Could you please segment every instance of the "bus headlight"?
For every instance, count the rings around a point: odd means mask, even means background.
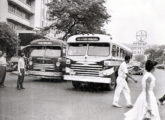
[[[111,62],[109,61],[104,61],[104,66],[110,66],[111,64]]]
[[[70,73],[70,68],[66,67],[65,70],[66,73]]]
[[[66,64],[71,64],[71,60],[67,59],[66,62]]]
[[[30,67],[33,63],[32,61],[29,61],[29,62]]]
[[[60,62],[56,62],[56,66],[59,67],[60,66]]]

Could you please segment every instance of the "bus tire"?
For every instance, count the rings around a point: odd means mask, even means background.
[[[72,84],[75,89],[79,89],[81,87],[81,83],[76,81],[72,81]]]
[[[116,78],[117,78],[115,74],[112,74],[111,77],[111,81],[108,85],[108,90],[112,91],[113,90],[116,88]]]

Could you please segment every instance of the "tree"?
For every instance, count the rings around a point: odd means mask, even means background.
[[[16,51],[17,43],[18,45],[19,41],[16,34],[13,29],[10,28],[6,23],[2,22],[0,22],[0,49],[3,51],[7,52],[7,57],[10,57],[14,55]]]
[[[148,54],[149,56],[148,56],[148,59],[151,59],[151,60],[158,60],[158,59],[163,59],[163,51],[164,51],[164,46],[159,46],[155,48],[153,47],[153,48],[150,48],[145,51],[145,54]],[[160,61],[160,60],[159,60]],[[161,61],[162,61],[162,60]]]
[[[150,55],[148,57],[148,59],[155,60],[156,50],[157,49],[151,48],[150,48],[145,51],[145,55],[146,54]]]
[[[89,33],[105,33],[105,31],[101,28],[105,25],[103,24],[109,20],[107,19],[111,17],[110,16],[106,11],[106,9],[104,5],[102,5],[106,2],[103,0],[53,0],[53,1],[48,4],[47,3],[49,10],[48,9],[49,16],[49,20],[51,20],[54,22],[48,27],[44,28],[44,31],[48,31],[50,29],[56,29],[58,33],[64,32],[63,40],[64,39],[65,39],[69,36],[76,34]]]

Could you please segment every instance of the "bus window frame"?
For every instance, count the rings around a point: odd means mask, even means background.
[[[117,45],[117,57],[119,57],[120,53],[120,49]]]
[[[112,57],[117,57],[117,47],[114,43],[112,46]]]

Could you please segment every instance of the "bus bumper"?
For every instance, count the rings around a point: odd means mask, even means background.
[[[62,77],[62,72],[48,72],[34,71],[28,71],[28,75],[38,76],[44,78],[51,78],[58,77]]]
[[[64,80],[72,81],[76,81],[87,82],[100,83],[111,83],[111,78],[106,78],[98,77],[84,76],[80,76],[68,75],[64,75]]]

